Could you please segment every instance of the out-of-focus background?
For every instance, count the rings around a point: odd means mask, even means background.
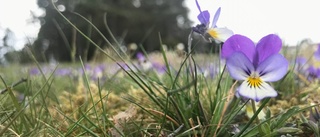
[[[119,50],[127,51],[144,49],[148,52],[156,51],[160,50],[160,46],[159,33],[162,41],[168,50],[175,50],[178,45],[186,45],[189,33],[192,26],[198,24],[197,17],[199,12],[195,4],[195,0],[70,0],[66,1],[60,0],[52,0],[62,13],[88,36],[102,48],[107,50],[109,46],[97,32],[86,22],[81,17],[77,16],[74,12],[78,13],[89,20],[109,39],[111,43],[115,43],[108,32],[104,23],[104,18],[106,14],[107,24],[111,31],[121,46]],[[50,0],[0,0],[0,64],[19,63],[28,63],[32,61],[29,51],[31,51],[38,61],[43,62],[73,62],[78,61],[80,55],[84,61],[91,61],[97,56],[95,48],[68,23],[61,17],[53,7]],[[242,1],[230,0],[198,0],[202,10],[209,10],[212,17],[218,7],[222,7],[221,14],[217,24],[220,27],[227,27],[236,33],[246,35],[256,42],[262,37],[270,33],[277,33],[283,40],[285,45],[294,46],[304,43],[308,45],[314,45],[320,42],[320,20],[316,17],[320,10],[317,6],[317,0],[302,1],[278,0],[259,1],[251,0]],[[216,44],[203,42],[202,46],[197,47],[197,52],[205,52]]]

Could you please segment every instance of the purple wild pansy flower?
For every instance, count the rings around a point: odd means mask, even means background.
[[[320,42],[318,45],[317,51],[314,52],[314,56],[316,60],[320,60]]]
[[[222,48],[222,57],[226,59],[226,65],[228,70],[230,74],[234,79],[244,81],[239,87],[238,94],[243,97],[259,101],[267,97],[277,97],[277,92],[266,82],[274,82],[280,80],[287,72],[288,66],[288,62],[279,52],[282,46],[281,39],[277,35],[271,34],[264,37],[255,45],[252,40],[244,36],[240,35],[234,35],[229,38],[224,44]]]
[[[211,26],[212,27],[209,27],[210,23],[210,13],[206,10],[202,11],[200,6],[197,0],[195,0],[197,7],[198,8],[200,13],[199,14],[197,17],[200,22],[201,23],[192,28],[193,31],[198,33],[201,35],[209,34],[216,42],[223,42],[231,36],[233,35],[233,31],[230,30],[226,28],[218,28],[216,24],[220,15],[221,10],[220,6],[217,10],[213,18],[213,20]]]

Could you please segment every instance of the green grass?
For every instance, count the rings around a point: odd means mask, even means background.
[[[114,46],[110,44],[114,54],[109,54],[103,50],[93,41],[69,22],[72,26],[102,53],[108,61],[101,62],[92,62],[88,65],[95,66],[100,64],[113,65],[119,65],[119,70],[104,74],[105,78],[91,80],[92,73],[83,62],[68,64],[58,64],[52,65],[40,64],[34,59],[34,64],[26,65],[13,65],[0,67],[1,81],[0,88],[4,91],[0,95],[0,136],[135,136],[176,136],[180,137],[189,136],[210,136],[227,137],[232,136],[237,137],[266,136],[264,137],[285,135],[298,136],[306,136],[319,135],[319,116],[315,115],[318,107],[319,91],[319,84],[317,80],[297,85],[297,81],[302,83],[306,80],[294,71],[292,63],[286,76],[279,81],[271,84],[280,94],[275,98],[267,98],[256,104],[250,101],[237,98],[234,94],[240,82],[232,80],[223,64],[217,63],[220,71],[212,79],[200,71],[200,68],[218,60],[218,54],[188,54],[183,57],[177,57],[174,52],[163,50],[155,56],[147,55],[149,59],[161,60],[167,70],[164,74],[160,74],[155,71],[144,71],[134,68],[135,60],[131,60],[119,53]],[[78,75],[57,76],[55,72],[62,68],[70,68],[76,70],[82,70],[85,72]],[[36,75],[29,75],[30,68],[38,68],[41,72]],[[84,18],[84,21],[91,25],[93,30],[99,32],[90,21]],[[46,70],[46,66],[50,66],[50,71]],[[310,109],[314,111],[310,116]],[[111,71],[109,67],[106,71]],[[265,115],[261,119],[260,115]],[[161,42],[161,33],[159,37]]]
[[[300,95],[298,86],[290,86],[294,81],[294,74],[289,72],[283,80],[273,84],[281,95],[276,98],[263,100],[252,118],[248,117],[246,109],[250,103],[242,101],[234,96],[234,92],[237,85],[224,70],[214,79],[207,78],[201,73],[197,71],[193,74],[186,71],[191,67],[196,71],[197,61],[187,57],[181,61],[180,67],[175,68],[160,77],[155,72],[123,71],[118,73],[103,82],[91,80],[87,72],[76,80],[66,76],[57,76],[53,74],[58,68],[69,67],[77,68],[84,65],[65,64],[53,66],[53,70],[49,74],[31,75],[27,73],[31,66],[24,66],[14,65],[10,67],[3,67],[1,71],[6,73],[0,74],[3,79],[1,89],[8,89],[5,93],[0,95],[1,100],[0,104],[1,126],[0,135],[5,136],[17,135],[22,136],[141,136],[145,135],[164,136],[172,135],[179,136],[265,136],[277,136],[283,134],[299,135],[312,134],[312,130],[305,130],[305,126],[299,126],[303,123],[308,123],[306,112],[311,107],[304,100],[307,95]],[[266,117],[257,123],[256,119],[259,111],[266,113]],[[289,104],[280,111],[274,111],[275,107],[281,106],[281,102]],[[11,88],[12,83],[19,82],[22,77],[27,79]],[[291,102],[287,96],[298,99],[298,103]],[[17,100],[20,94],[26,95],[22,100]],[[190,59],[192,64],[188,64],[187,59]],[[287,85],[292,88],[287,88],[282,85]]]

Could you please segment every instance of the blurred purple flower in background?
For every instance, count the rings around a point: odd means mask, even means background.
[[[281,39],[277,35],[271,34],[264,37],[258,42],[256,47],[253,41],[246,37],[241,35],[234,35],[229,38],[224,44],[222,51],[222,57],[227,59],[226,64],[230,74],[234,79],[244,81],[240,86],[238,91],[239,95],[248,98],[259,101],[267,97],[277,97],[277,92],[268,84],[265,82],[274,82],[280,80],[287,72],[288,66],[288,62],[279,52],[282,46]]]
[[[307,59],[303,57],[296,57],[295,62],[294,61],[295,65],[294,70],[299,73],[305,74],[306,71],[308,66],[307,61]]]
[[[56,76],[70,76],[72,73],[72,69],[70,68],[60,68],[56,70],[55,73]]]
[[[307,59],[303,57],[297,57],[295,61],[296,65],[300,67],[306,65],[307,61]]]
[[[32,75],[37,75],[41,74],[40,70],[37,68],[32,68],[29,70],[29,74]]]
[[[93,80],[98,80],[98,79],[102,80],[106,79],[106,75],[105,70],[106,66],[104,64],[100,64],[96,66],[92,69],[92,73],[91,78]]]
[[[320,68],[315,68],[314,66],[310,66],[307,70],[307,79],[311,81],[312,80],[316,79],[320,79]]]
[[[316,60],[320,60],[320,44],[318,44],[318,46],[317,51],[314,52],[314,56]]]
[[[218,73],[219,75],[219,66],[217,62],[213,62],[215,63],[206,64],[208,65],[199,66],[198,69],[199,69],[198,71],[206,78],[213,79],[217,76]]]
[[[139,52],[136,54],[136,57],[139,62],[143,62],[147,61],[147,60],[143,53]]]
[[[163,74],[167,72],[167,69],[165,65],[158,63],[154,62],[156,63],[152,63],[152,65],[155,70],[158,74]]]
[[[31,75],[41,75],[41,72],[42,71],[42,73],[46,75],[46,74],[50,74],[53,73],[54,69],[54,67],[50,66],[41,66],[41,68],[39,69],[40,68],[36,67],[30,68],[29,73]],[[40,69],[41,69],[41,71],[40,71]]]
[[[154,70],[158,73],[160,74],[164,74],[166,71],[166,66],[162,64],[156,62],[152,62],[147,59],[140,51],[139,53],[137,53],[136,57],[138,61],[138,68],[145,72],[149,71],[153,69]]]
[[[137,53],[136,57],[137,57],[139,68],[140,69],[143,71],[148,71],[152,69],[152,67],[153,67],[151,62],[147,60],[147,59],[143,54],[139,52],[140,53]]]

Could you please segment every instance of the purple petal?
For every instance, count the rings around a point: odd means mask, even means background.
[[[255,55],[255,46],[253,42],[253,41],[246,37],[238,34],[234,35],[233,35],[228,39],[226,40],[222,47],[222,54],[221,52],[222,57],[226,59],[234,53],[234,52],[239,51],[243,53],[248,57],[251,62],[253,61],[254,53]]]
[[[316,52],[314,54],[315,59],[320,60],[320,44],[318,44],[318,48]]]
[[[315,73],[316,72],[316,68],[313,66],[311,66],[307,69],[309,73]]]
[[[197,17],[198,19],[201,23],[201,24],[205,24],[205,25],[209,24],[210,14],[207,10],[201,12],[200,13]]]
[[[200,13],[197,17],[201,24],[205,24],[205,25],[209,24],[210,14],[207,10],[203,11],[202,11],[200,6],[197,0],[195,0],[197,7]]]
[[[287,73],[288,67],[288,61],[280,54],[273,54],[267,58],[262,62],[261,63],[257,68],[257,72],[259,73],[260,77],[263,81],[273,82],[279,80]]]
[[[227,60],[226,65],[229,72],[231,76],[232,77],[237,80],[244,80],[248,78],[251,73],[252,71],[253,73],[254,69],[253,65],[247,57],[241,52],[234,52]]]
[[[218,27],[216,25],[216,24],[219,18],[221,10],[221,7],[219,7],[216,12],[213,19],[212,24],[212,28]]]
[[[316,72],[317,78],[320,79],[320,68],[318,68]]]
[[[307,70],[309,79],[310,78],[314,78],[318,77],[317,72],[318,74],[317,70],[318,71],[314,66],[310,66]]]
[[[259,59],[256,63],[254,60],[254,63],[258,64],[268,57],[273,54],[279,53],[280,50],[282,46],[282,42],[278,35],[273,34],[269,34],[261,39],[257,44],[256,49],[257,50],[256,53],[258,57],[256,58]]]
[[[200,13],[202,12],[201,8],[197,0],[195,0],[197,7]]]

